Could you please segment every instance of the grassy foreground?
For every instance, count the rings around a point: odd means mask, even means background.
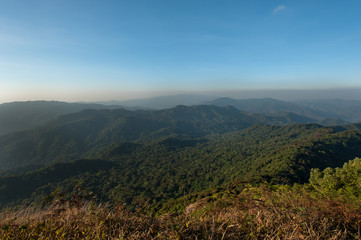
[[[243,188],[239,191],[227,190],[203,197],[184,207],[180,213],[167,213],[157,216],[147,216],[140,211],[131,212],[120,206],[106,207],[89,202],[75,201],[55,201],[52,206],[45,209],[30,209],[2,212],[0,218],[0,239],[361,239],[361,214],[359,201],[347,201],[318,196],[302,187],[291,187],[283,186],[278,187],[264,186]]]

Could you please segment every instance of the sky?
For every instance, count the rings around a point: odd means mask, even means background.
[[[326,0],[247,0],[109,0],[105,1],[83,0],[0,0],[0,102],[31,100],[95,101],[116,100],[188,92],[197,93],[237,91],[254,91],[314,89],[361,89],[361,0],[338,1]]]

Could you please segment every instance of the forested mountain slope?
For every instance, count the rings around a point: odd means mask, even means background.
[[[327,128],[315,124],[303,125],[273,126],[255,125],[240,131],[205,138],[168,136],[145,142],[119,142],[85,153],[87,159],[103,159],[101,160],[84,160],[60,164],[34,171],[0,178],[0,190],[1,200],[3,204],[24,199],[36,199],[40,201],[58,188],[65,192],[70,192],[79,184],[95,194],[103,201],[117,202],[121,201],[131,206],[135,206],[139,200],[148,201],[154,207],[173,198],[177,198],[189,193],[196,192],[237,181],[253,183],[267,181],[273,183],[300,183],[307,182],[311,168],[337,167],[349,160],[361,155],[361,132],[356,129]]]
[[[19,132],[0,137],[0,170],[13,168],[31,164],[41,164],[46,165],[50,163],[73,160],[84,157],[86,153],[107,145],[121,141],[136,141],[141,142],[153,140],[162,137],[175,135],[186,137],[203,137],[208,135],[217,134],[241,130],[255,124],[267,124],[278,125],[294,123],[307,123],[313,120],[295,114],[279,116],[266,116],[242,112],[231,106],[223,107],[202,105],[189,107],[180,106],[170,109],[153,111],[147,110],[129,111],[124,109],[110,110],[88,110],[61,116],[40,127],[31,130]]]

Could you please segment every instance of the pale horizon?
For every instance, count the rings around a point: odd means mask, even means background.
[[[16,102],[39,101],[56,101],[74,103],[79,102],[90,103],[113,102],[120,102],[129,100],[148,99],[161,97],[182,96],[205,96],[217,98],[227,97],[235,99],[253,99],[270,98],[285,101],[291,101],[289,102],[308,100],[330,100],[334,99],[349,100],[361,100],[361,88],[347,88],[343,89],[268,89],[260,90],[250,89],[246,90],[202,91],[190,91],[152,92],[117,92],[115,91],[111,93],[107,92],[103,94],[99,93],[87,93],[83,95],[79,95],[79,93],[75,93],[77,97],[69,95],[67,99],[62,93],[58,95],[47,94],[41,97],[37,95],[21,98],[16,98],[5,101],[0,96],[0,104],[5,103]]]

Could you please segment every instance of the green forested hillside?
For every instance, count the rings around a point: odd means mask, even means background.
[[[204,138],[184,136],[162,137],[148,142],[119,142],[91,151],[84,155],[89,159],[103,159],[104,167],[101,160],[85,160],[60,164],[23,174],[4,177],[0,179],[0,192],[3,204],[12,201],[36,196],[38,200],[46,197],[53,191],[58,188],[65,192],[71,192],[78,184],[94,193],[103,201],[124,202],[131,206],[136,205],[138,201],[149,201],[154,207],[173,198],[178,198],[186,194],[221,186],[228,183],[237,181],[253,183],[258,183],[266,181],[272,183],[303,183],[308,181],[309,173],[312,168],[338,167],[348,160],[361,155],[361,132],[357,130],[336,129],[323,127],[315,124],[305,125],[271,126],[255,125],[240,131],[211,136]],[[39,179],[32,182],[27,183],[27,179]],[[58,173],[54,177],[50,177],[54,172]],[[21,188],[28,189],[22,192]],[[88,166],[88,162],[94,164]]]

